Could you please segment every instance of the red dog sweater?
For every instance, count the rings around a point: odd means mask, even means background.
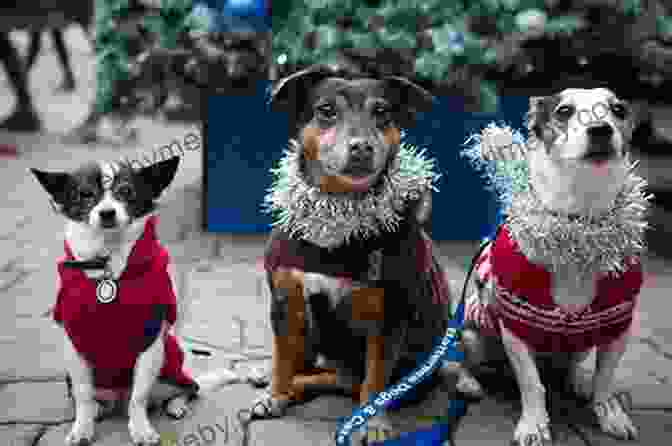
[[[147,221],[142,235],[132,249],[125,268],[118,281],[118,293],[116,299],[109,303],[99,303],[96,298],[96,282],[86,276],[82,270],[64,267],[63,261],[75,259],[66,241],[65,256],[59,259],[58,268],[60,283],[53,319],[63,326],[75,348],[93,368],[96,389],[126,389],[131,386],[134,366],[138,356],[150,346],[158,335],[163,321],[174,324],[177,316],[176,299],[167,269],[169,258],[167,251],[160,245],[155,233],[156,217],[150,217]],[[165,361],[160,373],[161,380],[195,393],[199,387],[183,368],[184,355],[173,335],[166,332],[163,341],[165,345]]]
[[[582,352],[592,347],[607,344],[618,338],[632,323],[634,309],[643,281],[641,265],[637,259],[628,259],[628,269],[620,274],[602,275],[595,281],[595,295],[593,301],[580,312],[570,312],[555,304],[551,292],[552,274],[539,265],[532,264],[520,251],[517,243],[511,237],[505,226],[477,261],[477,270],[480,281],[495,280],[496,298],[493,305],[484,305],[476,300],[469,301],[464,317],[492,333],[496,333],[497,321],[501,319],[505,326],[540,352]]]

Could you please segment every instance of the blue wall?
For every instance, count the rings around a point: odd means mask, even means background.
[[[206,148],[207,190],[207,230],[213,232],[246,233],[268,232],[270,216],[261,212],[261,203],[271,180],[269,171],[281,156],[288,139],[286,115],[269,111],[265,94],[268,83],[262,83],[256,97],[212,96],[207,99]],[[483,189],[483,182],[458,153],[467,137],[493,120],[504,121],[516,128],[521,128],[528,99],[524,97],[503,97],[499,112],[494,114],[464,113],[461,99],[441,97],[431,112],[421,116],[416,126],[408,132],[407,142],[426,148],[436,158],[443,177],[438,184],[440,191],[434,195],[432,231],[436,240],[478,240],[492,232],[497,218],[496,204],[490,194]]]

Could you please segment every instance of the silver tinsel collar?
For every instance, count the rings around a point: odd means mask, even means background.
[[[508,126],[499,127],[491,123],[481,134],[473,136],[467,142],[475,142],[461,153],[470,159],[475,168],[485,172],[489,187],[495,191],[507,219],[504,223],[523,254],[531,261],[542,264],[555,273],[568,264],[578,266],[581,275],[596,273],[619,273],[628,268],[626,259],[630,257],[639,258],[645,251],[645,231],[648,226],[646,218],[651,196],[645,193],[646,181],[634,173],[637,164],[632,162],[623,188],[608,211],[599,216],[568,216],[545,209],[530,186],[527,164],[524,158],[525,142],[520,132],[515,132]],[[483,151],[501,151],[503,148],[509,156],[486,160]],[[521,150],[512,150],[508,147],[498,147],[496,142],[518,145]]]
[[[401,144],[397,155],[390,163],[379,185],[365,194],[330,194],[321,192],[319,188],[306,183],[300,171],[300,150],[296,141],[291,141],[292,148],[286,150],[277,168],[272,169],[274,180],[264,201],[266,211],[275,214],[273,225],[286,231],[293,237],[300,238],[326,248],[334,248],[346,243],[352,238],[366,239],[380,235],[382,231],[393,232],[398,228],[407,205],[411,201],[418,200],[429,190],[437,190],[434,184],[441,175],[435,172],[435,160],[425,158],[425,150],[418,151],[415,147],[405,143]]]

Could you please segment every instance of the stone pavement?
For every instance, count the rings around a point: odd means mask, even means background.
[[[62,253],[62,220],[52,212],[42,189],[26,170],[30,167],[49,169],[71,168],[85,161],[138,156],[185,134],[190,128],[140,120],[140,141],[122,148],[106,146],[66,146],[52,133],[76,124],[84,115],[86,103],[82,97],[67,105],[61,103],[44,118],[48,133],[39,135],[0,134],[0,144],[15,144],[19,150],[16,158],[0,158],[0,185],[6,193],[0,196],[1,215],[0,224],[0,356],[6,358],[0,365],[0,444],[19,446],[61,446],[74,416],[66,395],[61,348],[62,333],[45,315],[55,297],[55,258]],[[159,232],[177,265],[179,294],[190,302],[181,332],[191,345],[210,352],[211,356],[188,355],[187,360],[196,373],[224,365],[234,367],[243,374],[254,368],[267,369],[269,362],[268,298],[257,263],[263,249],[263,238],[255,236],[203,236],[198,233],[200,201],[199,184],[201,173],[199,152],[185,154],[178,176],[164,199]],[[672,266],[660,258],[648,258],[646,279],[634,339],[617,374],[620,385],[633,391],[634,415],[642,434],[641,445],[659,445],[672,434],[672,414],[666,409],[672,405],[672,329],[669,322],[670,301],[667,290],[672,286]],[[233,384],[205,396],[197,402],[193,415],[176,423],[155,412],[154,419],[166,445],[241,444],[243,434],[234,421],[233,413],[250,402],[256,391],[246,384]],[[254,422],[249,429],[250,444],[330,445],[338,417],[350,414],[353,405],[347,397],[323,396],[295,409],[284,419]],[[499,386],[494,386],[487,400],[469,406],[468,414],[456,425],[452,444],[484,446],[509,442],[519,410],[509,382],[498,377]],[[553,398],[553,419],[559,445],[618,445],[595,430],[588,415],[562,394]],[[462,267],[475,248],[475,243],[441,243],[437,249],[451,279],[461,281]],[[124,418],[114,417],[98,423],[97,446],[117,446],[130,443]],[[38,69],[48,72],[54,66],[53,55],[45,53]],[[54,104],[46,97],[39,96],[38,104]],[[6,86],[0,85],[0,98],[7,96]],[[53,95],[50,89],[43,89],[41,95]]]

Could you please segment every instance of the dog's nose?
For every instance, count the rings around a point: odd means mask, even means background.
[[[592,126],[587,129],[587,134],[588,132],[589,137],[599,139],[606,139],[611,138],[614,132],[612,127],[606,123]]]
[[[115,219],[116,215],[116,211],[113,209],[107,209],[99,211],[99,215],[102,221],[111,221]]]
[[[374,150],[372,146],[368,142],[361,140],[356,140],[351,142],[349,147],[350,149],[350,153],[353,158],[368,159],[372,157]]]

